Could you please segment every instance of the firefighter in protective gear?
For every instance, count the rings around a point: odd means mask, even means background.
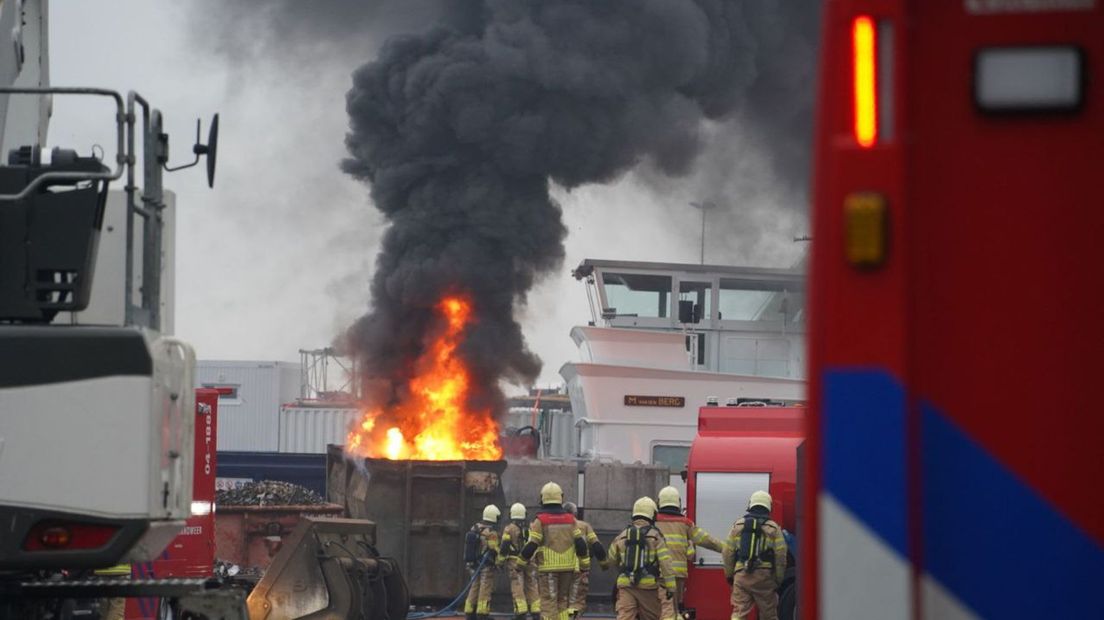
[[[734,523],[725,546],[723,561],[726,578],[732,585],[731,601],[732,607],[732,620],[744,620],[753,607],[757,608],[760,620],[777,620],[778,589],[785,575],[787,558],[787,546],[780,526],[770,518],[772,499],[768,493],[760,490],[753,493],[750,498],[746,515]]]
[[[590,570],[589,548],[573,516],[563,509],[563,492],[558,484],[549,481],[541,490],[542,505],[537,517],[530,523],[529,539],[522,551],[521,558],[527,562],[537,557],[538,584],[542,620],[568,620],[569,599],[576,566],[583,570]]]
[[[655,525],[663,533],[671,558],[672,567],[676,578],[676,589],[674,598],[661,597],[665,617],[673,617],[681,607],[682,598],[688,576],[688,564],[693,562],[696,554],[696,547],[703,547],[719,553],[723,552],[723,544],[696,525],[693,521],[683,515],[679,490],[669,485],[660,491]]]
[[[522,503],[514,503],[510,510],[510,521],[506,526],[502,535],[502,551],[499,557],[499,564],[505,564],[509,578],[514,606],[515,620],[524,620],[527,613],[531,615],[533,620],[539,620],[540,608],[540,601],[537,584],[536,561],[526,562],[520,555],[522,549],[528,541],[529,526],[525,521],[526,509]]]
[[[594,530],[590,524],[578,518],[578,508],[573,502],[566,502],[564,506],[565,510],[576,517],[576,522],[588,545],[589,553],[593,567],[593,561],[598,560],[604,567],[607,557],[606,550],[598,538]],[[567,614],[572,617],[578,616],[585,612],[587,597],[589,593],[589,582],[590,570],[584,570],[579,566],[575,572],[570,595],[570,605]]]
[[[660,604],[660,597],[672,597],[676,586],[669,553],[662,534],[654,525],[656,506],[652,499],[644,497],[637,500],[634,504],[631,524],[615,538],[609,549],[609,560],[619,571],[616,584],[617,594],[615,607],[617,620],[673,620],[673,616],[666,617]]]
[[[479,537],[479,546],[478,555],[481,559],[469,565],[470,569],[474,571],[475,575],[465,603],[466,620],[490,620],[490,603],[494,586],[496,558],[499,552],[499,543],[497,524],[501,513],[495,505],[489,505],[484,508],[482,520],[473,525],[472,529]]]

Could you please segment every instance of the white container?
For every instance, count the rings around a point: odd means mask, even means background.
[[[306,407],[294,405],[285,405],[280,409],[279,434],[279,451],[289,453],[325,453],[328,444],[345,445],[349,427],[360,417],[360,410],[354,407]]]
[[[202,360],[197,363],[196,387],[208,387],[225,390],[219,399],[218,434],[218,451],[278,452],[280,441],[280,426],[279,417],[281,405],[295,400],[300,394],[300,365],[296,363],[265,361],[236,361]]]

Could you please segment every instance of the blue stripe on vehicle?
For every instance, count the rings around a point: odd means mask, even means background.
[[[898,553],[907,557],[906,496],[906,435],[904,393],[903,386],[886,372],[871,370],[834,370],[823,373],[822,437],[823,447],[822,477],[825,490]]]
[[[983,618],[1104,618],[1104,599],[1097,590],[1104,575],[1104,550],[1096,541],[1057,510],[934,407],[923,404],[922,492],[923,496],[923,560],[927,571],[956,597]],[[1084,488],[1086,502],[1095,496],[1095,480]],[[1039,450],[1061,449],[1040,439]]]

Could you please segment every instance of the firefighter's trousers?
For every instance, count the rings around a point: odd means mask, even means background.
[[[540,598],[538,588],[536,567],[533,562],[521,563],[515,559],[510,559],[506,563],[510,583],[515,615],[540,612]]]
[[[481,568],[473,582],[467,597],[464,608],[465,614],[474,614],[486,615],[490,613],[490,604],[494,586],[495,572],[493,566]]]
[[[777,610],[778,602],[777,589],[778,585],[770,568],[759,568],[749,573],[743,571],[735,573],[731,597],[732,611],[732,620],[745,620],[753,607],[757,608],[759,620],[778,620]]]
[[[672,598],[667,598],[665,589],[659,588],[657,590],[662,611],[662,620],[670,620],[678,617],[678,612],[682,604],[684,590],[686,582],[686,577],[676,577],[676,590]]]
[[[645,589],[634,587],[618,587],[617,592],[617,597],[615,606],[616,620],[660,620],[661,608],[657,592],[662,592],[662,589]]]
[[[571,590],[569,612],[572,615],[580,615],[585,612],[587,605],[587,598],[589,591],[589,570],[581,570],[574,573]]]
[[[561,572],[539,572],[538,582],[540,595],[541,615],[541,620],[567,620],[569,611],[571,588],[575,572],[569,570]]]

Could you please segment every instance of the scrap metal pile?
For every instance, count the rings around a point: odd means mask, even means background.
[[[215,500],[217,505],[234,506],[288,506],[321,505],[325,503],[324,499],[312,490],[296,484],[286,482],[266,480],[266,481],[249,482],[230,489],[221,489],[217,491]]]

